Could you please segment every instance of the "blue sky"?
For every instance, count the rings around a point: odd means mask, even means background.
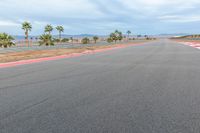
[[[33,35],[42,34],[45,24],[51,24],[54,26],[59,25],[63,25],[65,29],[65,34],[97,34],[102,35],[107,34],[116,29],[126,32],[127,30],[131,30],[133,34],[149,34],[172,33],[200,33],[200,0],[0,0],[0,10],[1,14],[0,19],[0,32],[6,32],[10,34],[17,35],[22,35],[25,33],[21,29],[21,23],[24,21],[28,21],[32,23],[33,29],[31,33]],[[56,34],[56,31],[53,32]]]

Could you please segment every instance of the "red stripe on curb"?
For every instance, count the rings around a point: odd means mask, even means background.
[[[185,45],[190,46],[194,48],[200,49],[200,43],[194,42],[179,42]]]
[[[77,57],[88,54],[92,54],[100,52],[103,52],[116,49],[124,48],[130,46],[135,46],[140,44],[131,44],[129,45],[123,46],[119,46],[111,48],[100,49],[94,50],[88,50],[81,53],[75,53],[64,55],[56,56],[52,57],[48,57],[36,59],[25,60],[13,62],[4,63],[0,63],[0,68],[5,68],[18,66],[23,65],[29,64],[38,63],[46,61],[50,61],[62,59],[67,58]]]

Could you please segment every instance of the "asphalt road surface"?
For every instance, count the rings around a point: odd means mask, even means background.
[[[72,58],[27,65],[10,68],[0,69],[0,133],[200,133],[200,51],[194,48],[166,40],[162,40],[156,42],[138,46],[134,46],[126,48]]]

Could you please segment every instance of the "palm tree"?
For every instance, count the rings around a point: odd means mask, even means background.
[[[61,33],[64,32],[64,28],[61,26],[57,26],[56,29],[59,33],[59,39],[61,42]]]
[[[52,37],[50,34],[44,34],[39,37],[40,41],[39,40],[40,45],[43,45],[50,46],[54,45]]]
[[[96,43],[99,38],[98,36],[94,36],[93,39],[95,43]]]
[[[127,31],[128,39],[129,41],[129,35],[130,37],[131,31],[129,30]]]
[[[73,43],[73,39],[74,41],[73,37],[70,37],[71,42]]]
[[[22,23],[22,28],[25,32],[25,34],[26,38],[25,36],[27,44],[28,46],[28,42],[29,40],[28,39],[29,35],[29,31],[33,30],[32,29],[32,26],[29,22],[25,21],[26,22]]]
[[[45,28],[45,32],[49,33],[49,36],[53,30],[53,27],[50,25],[46,25]]]
[[[13,45],[14,45],[16,44],[11,41],[15,39],[11,36],[5,33],[0,33],[0,47],[4,47],[5,48],[9,47]]]

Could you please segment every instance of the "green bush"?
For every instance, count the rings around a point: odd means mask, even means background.
[[[39,37],[40,41],[39,40],[40,45],[53,46],[54,44],[52,37],[50,34],[44,34]]]
[[[15,40],[14,39],[13,37],[5,33],[0,33],[0,47],[4,47],[5,48],[10,47],[14,45],[15,45],[15,43],[11,41]]]
[[[111,37],[112,41],[115,41],[115,43],[119,40],[120,42],[123,38],[122,32],[121,32],[117,30],[116,31],[110,34],[110,39]]]
[[[88,44],[90,42],[89,38],[86,37],[82,39],[82,44]]]
[[[69,42],[69,39],[68,38],[64,38],[63,37],[62,42]]]
[[[60,39],[54,38],[53,37],[53,42],[57,43],[60,42]]]
[[[111,38],[107,38],[107,42],[110,43],[114,42],[113,41],[113,39]]]

